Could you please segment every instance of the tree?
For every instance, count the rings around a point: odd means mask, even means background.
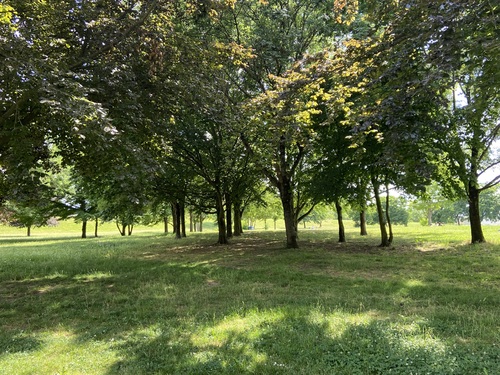
[[[427,160],[433,156],[439,181],[451,195],[467,197],[471,230],[471,243],[484,242],[480,219],[479,196],[481,192],[494,186],[500,182],[500,176],[496,174],[484,184],[479,184],[479,177],[499,163],[495,140],[499,137],[499,75],[495,62],[499,57],[496,15],[496,9],[486,0],[452,2],[436,1],[431,4],[425,1],[384,4],[386,16],[376,12],[384,26],[380,52],[382,59],[378,65],[383,68],[378,77],[381,88],[393,87],[378,103],[381,108],[390,108],[408,125],[416,115],[419,121],[413,121],[414,139],[427,154]]]
[[[60,167],[58,173],[49,173],[45,180],[47,185],[52,189],[51,206],[51,211],[52,215],[62,219],[73,218],[77,222],[82,222],[81,238],[87,238],[87,225],[89,220],[94,219],[95,223],[94,237],[98,237],[98,222],[100,214],[97,204],[97,199],[91,196],[90,189],[86,188],[84,180],[76,174],[73,169]]]
[[[315,110],[313,101],[309,100],[313,93],[321,94],[322,90],[316,82],[301,82],[297,76],[301,73],[291,73],[287,79],[275,79],[281,81],[283,86],[274,92],[270,90],[255,99],[248,109],[251,120],[249,127],[244,136],[244,142],[247,150],[254,158],[271,185],[278,190],[282,204],[287,238],[286,242],[288,248],[297,248],[297,224],[300,219],[301,203],[298,196],[298,178],[299,172],[303,172],[307,158],[311,151],[309,145],[312,139],[311,114]],[[294,83],[299,83],[294,88]]]
[[[402,225],[407,226],[409,221],[408,202],[403,196],[397,197],[390,197],[391,202],[389,211],[392,223],[396,225]]]
[[[33,203],[28,204],[22,203],[7,202],[6,207],[10,221],[9,225],[24,227],[27,229],[27,237],[31,236],[31,231],[33,227],[40,227],[47,224],[48,219],[51,217],[48,202],[40,202],[36,205]]]
[[[442,188],[435,182],[426,187],[426,191],[418,196],[417,200],[413,202],[413,207],[418,210],[423,212],[426,219],[427,225],[431,226],[433,223],[433,216],[435,212],[442,209],[447,199],[444,197]]]
[[[319,83],[309,79],[308,83],[300,81],[300,62],[308,52],[320,49],[321,45],[331,39],[337,26],[333,16],[333,6],[332,2],[302,1],[252,1],[237,3],[236,7],[228,10],[227,19],[233,21],[222,23],[224,33],[229,40],[252,48],[254,58],[240,70],[229,76],[240,92],[250,100],[246,108],[249,119],[247,127],[241,132],[247,150],[253,157],[255,162],[271,185],[278,190],[282,204],[286,231],[286,247],[297,248],[297,223],[312,207],[301,207],[304,204],[297,201],[297,173],[307,167],[311,137],[309,116],[314,110],[312,105],[314,99],[310,101],[306,98],[319,88]],[[294,63],[298,63],[294,69],[289,69]]]
[[[147,3],[106,1],[96,2],[55,1],[31,2],[16,0],[7,0],[2,3],[2,11],[0,54],[3,63],[0,68],[0,83],[2,90],[0,97],[0,125],[2,132],[0,139],[0,163],[2,167],[1,196],[8,197],[16,193],[10,190],[26,185],[26,176],[30,174],[31,179],[35,182],[42,178],[45,171],[50,169],[51,147],[55,144],[70,165],[75,158],[81,158],[89,147],[94,147],[106,125],[106,112],[102,104],[94,99],[94,89],[91,85],[94,68],[113,54],[116,48],[134,40],[136,34],[153,12],[158,10],[160,1],[152,1]],[[42,171],[34,174],[30,171],[34,165]]]
[[[322,223],[329,217],[332,215],[332,211],[330,207],[324,204],[317,204],[308,216],[303,219],[304,222],[309,222],[318,224],[320,228],[322,227]]]
[[[496,222],[500,221],[500,188],[490,189],[484,192],[481,196],[480,204],[481,220],[488,220],[492,222]]]

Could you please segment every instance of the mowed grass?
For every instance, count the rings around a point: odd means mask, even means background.
[[[378,248],[378,232],[375,226],[369,228],[370,236],[361,238],[348,223],[348,244],[338,244],[333,222],[321,230],[300,230],[300,250],[285,250],[283,231],[249,231],[226,246],[215,246],[216,233],[195,233],[180,241],[161,233],[161,228],[140,228],[130,237],[119,237],[112,227],[104,228],[100,238],[78,239],[78,226],[63,223],[59,228],[37,228],[29,239],[11,228],[0,228],[0,374],[447,374],[498,374],[500,367],[500,226],[484,226],[488,244],[468,246],[469,231],[466,226],[423,227],[416,225],[395,228],[395,245],[387,250]]]

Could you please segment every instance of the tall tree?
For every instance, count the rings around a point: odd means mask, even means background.
[[[286,229],[287,247],[294,248],[298,247],[296,226],[300,217],[298,208],[301,204],[297,200],[297,174],[300,169],[307,166],[308,147],[310,132],[303,125],[307,122],[306,107],[308,100],[303,97],[308,85],[295,81],[296,91],[283,89],[288,83],[290,88],[298,73],[290,69],[293,64],[302,60],[308,52],[315,52],[332,40],[334,33],[338,28],[334,15],[334,4],[340,12],[342,6],[332,1],[284,1],[278,0],[260,1],[239,2],[225,13],[221,25],[221,35],[232,42],[251,48],[254,56],[247,65],[229,75],[234,86],[244,97],[251,99],[260,94],[248,108],[255,108],[247,127],[241,132],[245,145],[266,178],[279,192],[282,203]]]
[[[31,167],[36,166],[50,169],[50,147],[55,143],[62,154],[71,153],[72,158],[83,153],[82,147],[96,141],[96,129],[101,131],[105,124],[106,112],[101,103],[92,99],[93,88],[88,85],[94,67],[114,53],[117,47],[131,41],[151,14],[159,9],[160,0],[144,3],[132,1],[125,2],[121,1],[81,2],[67,0],[61,1],[33,1],[7,0],[2,2],[2,9],[7,9],[2,15],[0,47],[1,66],[0,83],[3,91],[0,97],[0,163],[2,167],[2,196],[8,196],[14,186],[24,186],[28,174],[33,181],[43,177],[43,172],[33,173]]]
[[[420,139],[423,149],[435,149],[428,156],[435,155],[439,181],[450,192],[467,197],[469,205],[469,216],[472,243],[485,241],[481,226],[479,203],[480,193],[500,183],[500,175],[496,172],[484,183],[480,183],[480,177],[500,163],[497,141],[500,135],[499,113],[500,105],[500,75],[495,65],[500,57],[498,20],[498,8],[487,0],[462,1],[453,2],[443,1],[428,2],[424,1],[401,1],[391,5],[390,16],[382,18],[386,25],[381,45],[386,52],[381,54],[386,65],[379,81],[394,88],[381,101],[381,108],[396,102],[405,103],[405,108],[400,107],[398,114],[401,119],[418,116],[419,120],[427,118],[425,123],[417,122],[413,124],[415,140]]]

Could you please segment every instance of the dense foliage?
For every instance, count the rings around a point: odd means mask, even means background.
[[[311,214],[317,218],[323,204],[334,204],[340,220],[343,205],[359,211],[362,219],[368,206],[374,205],[381,233],[381,245],[388,246],[393,242],[392,224],[408,222],[397,205],[390,205],[389,188],[425,198],[432,180],[437,181],[445,198],[466,202],[467,211],[453,221],[469,218],[472,242],[484,242],[481,219],[498,220],[493,202],[482,209],[481,202],[496,196],[487,192],[500,183],[500,139],[500,75],[496,65],[500,57],[499,6],[487,0],[368,2],[361,1],[231,0],[190,1],[56,0],[39,1],[5,0],[0,5],[0,200],[6,212],[20,216],[28,227],[42,224],[47,216],[74,217],[82,222],[82,237],[86,236],[86,222],[92,219],[115,220],[122,235],[132,234],[133,225],[146,216],[150,220],[172,220],[177,237],[185,235],[186,210],[201,223],[203,215],[216,214],[221,245],[242,231],[241,217],[251,202],[277,207],[263,194],[278,196],[285,222],[287,247],[298,247],[298,224]],[[439,221],[450,220],[442,206]],[[53,176],[62,173],[66,178],[55,184]]]

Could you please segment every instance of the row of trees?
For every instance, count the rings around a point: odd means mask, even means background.
[[[449,224],[461,225],[468,220],[468,204],[466,200],[451,200],[442,195],[442,191],[436,184],[432,184],[424,196],[412,197],[402,195],[396,196],[391,194],[390,199],[389,214],[392,224],[399,225],[407,225],[411,222],[416,222],[426,226]],[[249,226],[253,226],[257,221],[264,222],[264,229],[276,229],[276,222],[282,218],[281,205],[277,196],[268,193],[264,195],[263,201],[251,204],[245,211],[244,217]],[[481,220],[491,223],[500,223],[500,189],[487,190],[482,196],[480,204]],[[334,205],[317,204],[307,217],[302,220],[304,228],[308,226],[321,228],[323,222],[336,217]],[[378,215],[373,202],[366,207],[364,218],[360,220],[359,213],[355,207],[346,207],[345,216],[354,222],[356,226],[361,227],[362,221],[366,224],[378,224]]]
[[[388,187],[395,187],[410,194],[423,194],[432,180],[438,181],[447,197],[467,199],[472,242],[485,242],[481,227],[480,193],[500,183],[500,175],[486,173],[499,165],[499,72],[495,65],[500,56],[497,6],[487,0],[367,2],[361,1],[269,0],[143,1],[125,0],[49,0],[41,2],[6,0],[0,4],[0,168],[0,203],[28,209],[49,201],[88,219],[97,212],[105,219],[115,219],[124,235],[149,206],[162,217],[172,209],[176,229],[181,230],[186,207],[193,207],[194,215],[213,213],[217,216],[219,244],[227,243],[229,236],[241,234],[241,217],[249,202],[261,200],[265,190],[277,192],[285,222],[287,247],[297,247],[298,224],[321,202],[335,205],[338,217],[342,217],[342,201],[359,211],[362,223],[367,202],[375,201],[383,247],[392,242]],[[55,183],[56,176],[67,173],[66,184]]]
[[[118,216],[109,215],[110,207],[104,202],[88,205],[81,207],[75,202],[62,204],[57,200],[50,200],[33,207],[16,206],[13,202],[7,203],[0,212],[0,223],[27,228],[27,235],[30,236],[32,227],[59,225],[57,218],[72,218],[82,224],[82,237],[87,237],[87,225],[91,220],[94,226],[93,235],[97,238],[99,224],[106,221],[115,220],[119,231],[123,236],[132,234],[134,224],[151,225],[163,222],[165,234],[171,232],[179,238],[185,237],[187,232],[202,232],[204,222],[212,223],[215,215],[205,215],[192,206],[182,209],[178,225],[176,216],[176,205],[171,203],[168,207],[152,205],[145,206],[126,225]],[[436,184],[432,184],[425,195],[420,197],[390,196],[389,216],[393,225],[402,225],[407,226],[409,222],[418,222],[425,226],[449,224],[461,225],[468,220],[468,208],[466,200],[450,200],[443,196],[441,190]],[[278,221],[281,229],[283,215],[279,196],[266,190],[259,198],[251,201],[245,208],[240,227],[247,229],[261,228],[277,230]],[[482,196],[480,204],[481,220],[493,223],[500,222],[500,189],[487,190]],[[335,218],[335,205],[318,204],[302,221],[303,228],[321,228],[324,222]],[[362,219],[355,207],[346,207],[345,216],[354,222],[355,226],[362,228],[360,235],[366,235],[366,225],[378,224],[378,214],[375,206],[372,204],[367,206]],[[340,241],[346,241],[344,236]],[[59,178],[59,184],[63,179]]]

